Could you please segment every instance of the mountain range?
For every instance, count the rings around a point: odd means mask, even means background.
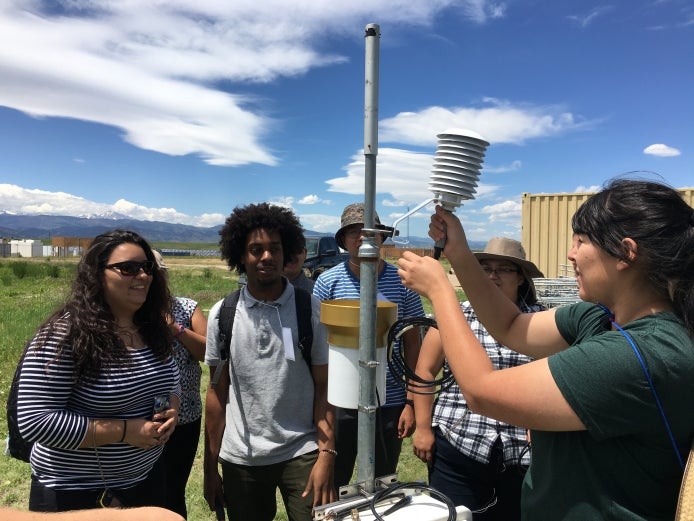
[[[204,227],[155,221],[136,220],[120,214],[113,214],[83,217],[67,216],[23,214],[14,214],[0,211],[0,238],[11,239],[37,239],[44,240],[59,236],[68,237],[93,237],[108,230],[119,228],[135,231],[151,242],[214,243],[219,242],[219,231],[222,226]],[[409,237],[407,247],[416,248],[432,248],[431,238]],[[332,233],[324,233],[307,230],[305,235],[332,235]],[[474,248],[482,248],[484,243],[471,245]]]

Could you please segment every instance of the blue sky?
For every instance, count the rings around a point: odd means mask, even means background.
[[[490,141],[475,197],[457,209],[472,240],[482,240],[501,235],[520,239],[521,193],[592,191],[611,178],[633,171],[651,171],[676,188],[694,186],[694,66],[694,4],[689,0],[617,0],[607,3],[578,0],[351,0],[345,3],[332,0],[167,0],[0,0],[0,212],[74,215],[117,213],[136,218],[209,226],[222,223],[235,206],[266,200],[292,207],[308,230],[334,232],[344,205],[364,199],[364,29],[369,22],[380,25],[377,186],[376,210],[386,225],[427,199],[437,134],[449,128],[468,128]],[[403,235],[426,236],[430,206],[398,225]]]

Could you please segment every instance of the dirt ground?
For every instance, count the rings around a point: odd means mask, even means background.
[[[455,289],[462,289],[460,284],[457,278],[454,273],[450,269],[448,272],[448,276],[449,280]]]
[[[175,269],[176,267],[187,268],[210,268],[228,271],[229,269],[226,263],[219,258],[215,257],[170,257],[164,257],[164,261],[170,269]]]

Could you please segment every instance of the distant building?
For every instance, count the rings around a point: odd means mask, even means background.
[[[43,256],[43,244],[41,240],[25,239],[21,239],[17,240],[9,240],[10,252],[10,256],[23,257],[39,257]]]
[[[62,257],[68,257],[81,256],[84,251],[88,248],[93,240],[93,237],[88,238],[80,237],[71,237],[55,236],[51,238],[51,244],[53,251],[53,256]]]

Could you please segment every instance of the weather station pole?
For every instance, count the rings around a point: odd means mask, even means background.
[[[375,225],[376,165],[378,149],[379,42],[380,27],[376,24],[367,24],[366,29],[364,137],[365,179],[364,211],[362,237],[358,253],[360,264],[360,299],[348,301],[324,301],[321,305],[321,321],[328,329],[330,350],[328,399],[334,405],[358,410],[357,443],[357,481],[341,488],[339,501],[315,507],[314,521],[357,519],[368,521],[381,520],[386,514],[391,521],[417,520],[422,521],[472,521],[472,512],[463,506],[457,507],[445,496],[431,487],[420,482],[400,483],[395,476],[375,476],[375,460],[376,418],[378,406],[384,404],[386,399],[387,333],[397,321],[397,304],[390,302],[378,302],[377,297],[377,282],[380,259],[380,246],[376,236],[384,231]],[[429,203],[429,199],[416,208],[413,212]]]
[[[365,188],[364,213],[364,238],[358,252],[360,260],[360,316],[359,339],[359,378],[357,469],[357,483],[363,483],[367,492],[372,493],[375,488],[375,452],[376,414],[377,405],[375,396],[377,364],[376,360],[377,276],[380,254],[374,231],[375,219],[376,163],[378,148],[378,111],[379,49],[380,29],[378,24],[367,24],[365,32],[365,100],[364,124]],[[385,402],[385,396],[381,396],[380,401]]]

